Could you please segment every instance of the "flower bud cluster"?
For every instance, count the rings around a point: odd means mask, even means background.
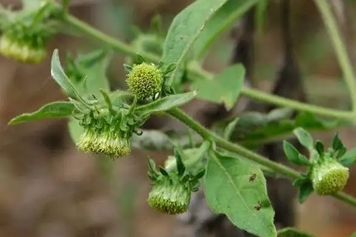
[[[44,60],[47,54],[46,49],[46,43],[57,31],[58,22],[54,19],[52,19],[56,9],[49,1],[45,1],[39,5],[37,9],[25,9],[18,11],[13,11],[1,9],[0,14],[0,29],[1,33],[0,40],[0,54],[8,58],[18,61],[28,63],[39,63]]]
[[[101,108],[91,109],[89,112],[76,116],[79,121],[80,126],[85,130],[77,142],[78,149],[85,152],[89,152],[97,154],[103,154],[113,159],[129,155],[131,151],[130,146],[130,140],[140,120],[132,115],[128,109],[121,108],[119,109],[111,109],[106,106],[102,106]]]
[[[192,174],[186,171],[185,167],[182,162],[181,157],[176,155],[175,157],[177,161],[177,171],[170,171],[160,167],[160,171],[158,172],[155,167],[155,164],[153,160],[149,160],[149,177],[153,182],[151,191],[147,200],[148,204],[154,209],[160,212],[172,215],[179,214],[189,211],[188,210],[191,198],[191,193],[196,192],[199,188],[199,180],[204,174],[206,170],[202,170],[195,175]]]

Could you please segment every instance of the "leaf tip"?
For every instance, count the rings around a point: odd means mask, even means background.
[[[15,125],[19,122],[17,122],[17,117],[16,117],[12,119],[8,122],[8,125]]]

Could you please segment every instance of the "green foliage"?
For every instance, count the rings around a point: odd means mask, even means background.
[[[214,40],[224,31],[231,27],[236,21],[240,17],[245,13],[258,2],[262,2],[263,1],[255,0],[246,1],[242,0],[228,0],[211,18],[206,24],[204,28],[197,38],[192,47],[192,58],[200,60],[204,57]]]
[[[293,133],[294,133],[300,143],[301,144],[310,151],[313,149],[313,143],[314,143],[313,139],[309,133],[301,127],[297,127],[299,128],[294,129]]]
[[[71,81],[67,76],[64,71],[61,65],[59,57],[58,51],[56,48],[53,54],[51,64],[51,72],[52,78],[56,81],[69,97],[76,100],[81,101],[83,100],[81,96]]]
[[[167,65],[174,63],[176,64],[176,68],[172,72],[171,76],[167,82],[167,85],[171,85],[184,59],[187,55],[190,49],[204,28],[207,22],[213,17],[214,13],[220,9],[227,0],[197,0],[178,14],[174,19],[170,26],[167,36],[165,40],[163,51],[162,61]]]
[[[227,110],[231,110],[235,104],[239,96],[241,89],[243,85],[245,74],[245,70],[241,63],[233,66],[229,67],[219,74],[212,80],[197,80],[192,83],[191,88],[193,89],[197,89],[198,93],[197,97],[201,99],[217,103],[223,102]]]
[[[298,199],[301,204],[314,192],[319,195],[332,195],[356,207],[356,199],[341,193],[348,180],[350,167],[356,162],[356,149],[347,150],[336,132],[331,147],[327,148],[321,140],[314,141],[309,132],[329,130],[352,124],[355,116],[356,100],[356,86],[353,73],[342,44],[325,1],[314,0],[329,28],[352,98],[354,111],[346,112],[297,102],[244,87],[245,68],[239,64],[228,67],[216,76],[206,72],[201,66],[212,43],[239,18],[253,8],[258,29],[263,24],[269,0],[197,0],[178,14],[169,27],[167,35],[162,31],[160,18],[156,16],[152,21],[150,30],[145,32],[138,30],[135,37],[129,45],[108,36],[75,18],[67,11],[70,1],[62,0],[60,5],[53,1],[24,1],[24,8],[19,11],[0,8],[0,28],[2,35],[0,42],[0,54],[25,62],[40,62],[46,55],[45,46],[50,37],[57,33],[60,25],[65,26],[69,25],[104,44],[102,48],[73,56],[67,53],[63,70],[57,49],[53,53],[51,63],[51,74],[53,78],[67,96],[69,101],[57,101],[45,105],[35,112],[20,115],[9,121],[11,125],[48,118],[69,117],[69,131],[79,150],[100,156],[99,163],[109,174],[112,167],[111,160],[101,158],[107,156],[113,159],[128,155],[133,147],[150,150],[162,150],[175,151],[167,159],[164,166],[157,169],[153,160],[149,160],[149,176],[153,182],[147,203],[154,209],[169,214],[179,214],[188,211],[191,193],[197,191],[203,177],[207,203],[214,212],[225,214],[234,225],[250,233],[262,237],[309,237],[313,236],[288,227],[277,232],[274,224],[274,211],[267,194],[265,174],[282,175],[293,180],[293,185],[299,189]],[[271,111],[267,114],[250,111],[219,121],[209,130],[177,108],[196,98],[215,103],[223,103],[228,111],[232,109],[241,95],[283,107]],[[302,173],[263,157],[246,148],[256,148],[260,145],[289,138],[293,134],[307,151],[308,155],[301,154],[289,141],[283,141],[283,149],[286,157],[291,163],[304,167]],[[113,53],[108,48],[124,53],[127,57],[125,66],[128,91],[121,89],[112,90],[106,74]],[[188,127],[188,134],[184,131],[141,130],[142,126],[152,114],[165,114],[180,120]],[[145,67],[136,74],[136,68]],[[329,121],[322,117],[334,118]]]
[[[284,228],[278,231],[278,236],[276,237],[315,237],[315,236],[298,230],[294,228],[288,227],[286,228]]]
[[[313,114],[306,112],[302,112],[297,115],[295,119],[290,119],[289,116],[293,111],[289,109],[276,109],[267,114],[256,112],[244,112],[238,115],[239,120],[231,133],[231,140],[241,143],[248,146],[253,146],[272,141],[277,141],[290,136],[290,135],[296,128],[300,127],[310,131],[318,131],[331,130],[331,129],[347,125],[349,122],[334,120],[334,121],[318,119]],[[218,122],[213,126],[213,130],[220,134],[222,134],[228,124],[236,118],[229,118]]]
[[[155,101],[149,104],[143,105],[136,108],[135,111],[143,115],[149,114],[166,111],[178,106],[185,104],[191,100],[197,95],[196,91],[191,91],[193,92],[190,92],[168,96],[161,99]]]
[[[273,223],[274,215],[274,211],[268,198],[266,186],[266,181],[261,170],[256,166],[244,161],[239,157],[235,157],[227,156],[216,152],[210,154],[207,165],[204,185],[207,203],[214,212],[226,214],[230,221],[240,228],[261,237],[271,237],[276,236],[276,230]]]
[[[284,152],[289,161],[295,164],[303,166],[309,166],[310,164],[309,160],[303,155],[299,153],[299,151],[290,143],[284,140],[283,145]]]
[[[294,181],[293,184],[295,186],[299,188],[298,196],[298,200],[301,205],[313,192],[314,191],[312,182],[311,181],[308,177],[309,176],[305,176],[302,178],[300,178]]]
[[[100,97],[101,95],[100,88],[109,91],[110,89],[109,82],[106,76],[106,72],[112,55],[111,51],[99,49],[101,50],[96,50],[86,53],[82,53],[75,57],[69,54],[66,55],[65,73],[67,74],[70,81],[79,93],[86,96],[93,96]],[[75,118],[71,117],[68,124],[70,134],[73,140],[74,141],[78,141],[79,137],[83,133],[83,129]]]
[[[69,102],[63,102],[55,102],[49,103],[43,106],[38,110],[34,112],[30,113],[25,113],[14,118],[10,120],[9,124],[12,125],[18,124],[26,122],[33,121],[40,119],[45,119],[54,118],[65,117],[71,115],[74,108],[73,104]]]
[[[225,129],[224,134],[224,136],[223,136],[226,140],[230,140],[232,133],[236,126],[238,121],[239,121],[239,120],[238,116],[237,118],[233,120],[229,123],[228,124]]]

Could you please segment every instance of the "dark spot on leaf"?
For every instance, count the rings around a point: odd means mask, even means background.
[[[253,207],[258,211],[262,208],[262,206],[260,202],[258,202],[258,204]]]
[[[253,174],[249,177],[249,181],[251,182],[255,180],[257,175],[255,173]]]

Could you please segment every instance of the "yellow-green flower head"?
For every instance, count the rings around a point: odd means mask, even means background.
[[[152,98],[157,94],[161,92],[162,85],[163,81],[163,77],[162,73],[158,67],[153,64],[149,64],[144,62],[144,63],[132,66],[132,71],[128,75],[128,77],[126,81],[130,92],[137,96],[137,99],[142,101],[143,100]]]
[[[161,176],[159,181],[158,179],[153,185],[147,201],[150,206],[157,211],[168,214],[173,215],[184,213],[188,210],[190,202],[192,189],[189,184],[180,181],[178,177],[172,177]]]
[[[122,130],[126,126],[122,126],[120,118],[114,117],[107,108],[106,110],[101,110],[100,114],[94,115],[92,113],[84,116],[80,122],[80,125],[84,128],[84,132],[80,137],[77,142],[77,148],[82,151],[89,153],[102,154],[114,159],[129,155],[131,153],[130,144],[130,139],[132,135],[132,130],[128,129]]]
[[[153,182],[152,189],[150,193],[147,201],[150,206],[157,211],[167,214],[174,215],[183,213],[188,211],[189,206],[191,198],[191,193],[198,191],[199,187],[199,179],[203,176],[205,171],[203,170],[194,175],[187,171],[182,161],[181,153],[175,151],[176,165],[176,170],[173,169],[168,171],[161,167],[158,173],[157,169],[156,171],[154,160],[149,160],[149,169],[148,174],[150,178]]]
[[[346,185],[349,178],[349,169],[340,164],[336,160],[330,159],[315,165],[313,168],[311,176],[312,181],[314,190],[318,195],[331,195],[343,190]]]
[[[10,37],[6,35],[2,35],[0,38],[0,54],[4,56],[5,57],[18,61],[28,63],[39,63],[43,61],[46,57],[47,53],[46,54],[46,49],[43,47],[35,47],[30,44],[27,42],[22,42],[17,40],[17,39]]]

